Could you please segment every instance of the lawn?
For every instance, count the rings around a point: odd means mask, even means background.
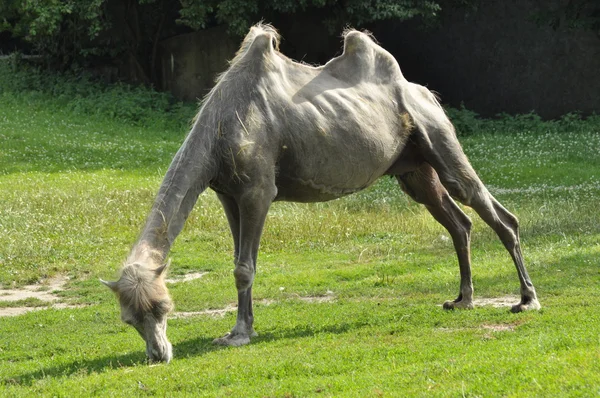
[[[330,396],[598,396],[600,392],[600,119],[581,120],[572,116],[552,125],[529,117],[505,118],[504,122],[481,123],[481,131],[461,138],[465,151],[491,192],[520,219],[522,244],[527,266],[542,305],[541,311],[511,314],[508,307],[490,305],[514,299],[520,291],[516,272],[507,252],[491,230],[469,208],[464,209],[473,220],[472,253],[475,294],[480,301],[472,311],[444,311],[440,304],[458,294],[459,272],[449,235],[426,211],[402,193],[394,180],[386,177],[364,192],[337,201],[311,205],[277,203],[272,206],[263,237],[254,291],[257,338],[247,347],[224,348],[211,345],[212,339],[228,331],[235,322],[236,293],[232,273],[233,247],[225,217],[213,192],[204,192],[171,253],[171,278],[202,271],[201,278],[169,284],[176,307],[168,326],[175,357],[171,364],[147,365],[142,340],[132,328],[120,322],[117,301],[97,280],[114,278],[137,236],[171,158],[185,137],[185,127],[132,123],[103,115],[90,116],[56,104],[44,96],[0,94],[0,283],[4,288],[22,289],[27,285],[64,277],[66,285],[55,293],[63,309],[33,298],[19,302],[0,301],[0,307],[33,306],[39,310],[0,319],[0,396],[167,395],[281,397]]]

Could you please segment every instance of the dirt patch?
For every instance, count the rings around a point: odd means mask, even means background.
[[[511,332],[515,330],[515,325],[509,324],[485,324],[481,325],[481,329],[488,330],[494,332],[504,332],[511,331]]]
[[[520,302],[520,296],[506,296],[494,298],[474,298],[473,301],[474,306],[491,306],[496,308],[511,307],[516,304]]]
[[[0,302],[14,302],[33,298],[48,303],[48,306],[41,306],[29,307],[25,306],[17,307],[8,307],[0,308],[0,317],[17,316],[29,312],[42,310],[50,308],[58,309],[75,308],[85,307],[82,305],[70,305],[66,303],[60,302],[61,298],[55,292],[63,291],[65,285],[70,279],[65,276],[58,276],[33,285],[28,285],[18,289],[0,289]]]
[[[237,311],[237,305],[230,305],[220,309],[211,309],[199,311],[183,312],[174,312],[168,317],[171,319],[177,319],[194,317],[199,316],[208,316],[220,318],[225,316],[227,313]],[[326,296],[300,296],[292,297],[292,299],[297,299],[309,303],[322,303],[334,301],[335,297],[331,294]],[[278,302],[277,300],[267,299],[254,301],[254,305],[268,306]]]
[[[0,308],[0,318],[3,317],[17,316],[25,314],[29,312],[44,310],[49,309],[72,309],[83,308],[87,305],[72,305],[64,303],[55,303],[45,307],[12,307]]]
[[[486,332],[511,332],[515,331],[517,324],[483,324],[477,327],[448,328],[444,327],[436,328],[437,331],[451,333],[455,332],[472,330],[479,329],[486,331],[483,338],[494,338],[492,334]]]
[[[221,309],[212,309],[200,311],[182,312],[175,312],[168,317],[171,319],[175,319],[188,318],[205,315],[213,317],[218,318],[224,317],[226,313],[236,311],[238,306],[228,306]]]
[[[207,272],[197,272],[195,273],[191,273],[179,276],[174,276],[165,280],[166,283],[174,284],[175,283],[186,282],[194,280],[199,279],[209,273]]]
[[[298,297],[294,297],[294,299],[296,299],[309,303],[322,303],[331,302],[335,300],[335,297],[331,295],[332,296],[327,295],[329,296],[318,296]]]
[[[56,301],[60,299],[54,292],[64,290],[64,285],[68,282],[69,278],[64,276],[57,276],[59,277],[52,278],[37,284],[25,286],[19,289],[0,289],[0,301],[18,301],[33,298],[43,301],[50,302]]]

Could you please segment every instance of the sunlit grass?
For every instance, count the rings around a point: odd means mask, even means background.
[[[510,314],[506,308],[479,307],[472,311],[444,312],[438,304],[457,295],[459,279],[453,246],[446,231],[422,207],[407,199],[392,178],[384,178],[364,192],[336,201],[314,205],[274,203],[263,236],[254,291],[257,338],[249,347],[219,349],[209,343],[234,325],[234,312],[221,317],[201,316],[170,320],[169,333],[175,348],[175,359],[169,366],[146,366],[142,341],[130,327],[119,322],[116,300],[96,279],[114,277],[139,232],[169,162],[185,136],[185,130],[144,129],[100,117],[87,118],[36,102],[29,104],[8,95],[0,98],[0,282],[4,287],[19,286],[59,274],[71,277],[67,290],[58,294],[67,302],[90,305],[82,309],[46,310],[12,318],[0,318],[0,395],[170,395],[179,393],[197,396],[589,396],[600,394],[600,289],[600,126],[594,121],[577,130],[554,134],[542,129],[506,134],[483,132],[461,139],[470,159],[493,194],[520,219],[525,260],[544,309],[537,313]],[[177,312],[224,308],[237,302],[232,273],[233,248],[226,219],[213,192],[204,192],[171,252],[173,274],[207,270],[204,278],[171,286]],[[472,241],[473,276],[476,297],[499,297],[518,294],[518,280],[510,258],[494,234],[470,208],[464,209],[474,222]],[[325,302],[302,300],[308,297],[331,297]],[[41,305],[31,300],[20,304]]]

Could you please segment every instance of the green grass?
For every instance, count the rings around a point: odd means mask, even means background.
[[[313,205],[275,203],[271,209],[262,242],[258,274],[254,287],[256,328],[260,336],[246,347],[220,349],[210,343],[235,324],[235,312],[219,317],[206,315],[170,320],[168,334],[174,346],[175,360],[169,365],[146,366],[143,342],[134,330],[120,322],[117,301],[96,279],[114,277],[140,230],[168,164],[187,132],[180,124],[141,125],[102,114],[86,116],[69,106],[52,104],[47,96],[0,94],[0,285],[20,286],[59,274],[71,277],[66,291],[58,292],[64,302],[87,305],[77,309],[48,309],[0,320],[0,396],[158,395],[303,397],[308,396],[597,396],[600,392],[600,125],[598,117],[583,121],[572,117],[555,124],[522,118],[479,122],[482,131],[460,138],[470,159],[494,195],[520,218],[525,259],[543,307],[541,311],[512,315],[507,308],[477,307],[472,311],[444,312],[439,305],[458,294],[458,269],[449,236],[422,207],[410,201],[389,177],[366,191],[338,201]],[[236,295],[232,274],[232,244],[226,220],[214,193],[205,192],[171,251],[171,274],[206,271],[204,278],[171,286],[177,311],[201,311],[235,305]],[[475,296],[492,298],[518,294],[518,280],[510,258],[491,230],[467,207],[474,224],[472,251]],[[333,295],[333,301],[313,302],[301,298]],[[34,299],[19,304],[40,305]]]

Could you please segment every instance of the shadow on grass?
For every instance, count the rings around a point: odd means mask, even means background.
[[[8,377],[0,381],[0,385],[10,385],[31,386],[38,380],[46,378],[53,378],[68,377],[74,375],[88,375],[92,373],[100,373],[115,369],[128,367],[145,366],[148,364],[143,348],[134,352],[122,355],[110,355],[105,357],[85,360],[80,360],[52,367],[42,368],[36,371]],[[173,345],[175,360],[178,358],[201,356],[205,354],[223,348],[212,344],[212,338],[197,338],[189,340]]]
[[[100,358],[84,360],[79,360],[57,366],[40,369],[33,372],[8,377],[0,381],[0,385],[10,385],[31,386],[38,380],[46,378],[57,378],[83,374],[100,373],[124,367],[146,366],[146,357],[140,343],[140,349],[124,355],[111,355]],[[540,285],[551,292],[561,292],[565,285],[565,278],[560,275],[566,272],[570,278],[569,286],[574,281],[583,281],[585,286],[589,288],[595,287],[600,277],[598,273],[598,259],[595,253],[577,253],[562,257],[550,264],[546,265],[549,275],[540,278]],[[252,344],[259,344],[291,339],[308,338],[326,334],[336,334],[340,335],[367,327],[376,326],[381,323],[389,323],[389,318],[380,319],[376,313],[372,317],[325,325],[300,325],[293,327],[276,327],[261,331],[258,337],[252,339]],[[174,344],[174,360],[199,357],[214,351],[224,349],[239,349],[212,345],[213,337],[191,338]],[[426,286],[418,283],[412,288],[422,293],[427,291],[440,293],[448,289],[445,281],[429,281]],[[501,283],[498,275],[478,277],[479,285],[486,286],[486,290]],[[505,276],[518,290],[518,282],[515,273],[510,272]],[[561,270],[553,269],[558,265],[562,265]],[[456,280],[456,291],[460,282]],[[552,280],[556,285],[549,284]],[[541,299],[543,304],[543,295]]]
[[[0,382],[0,384],[10,385],[31,386],[38,380],[46,378],[52,378],[67,377],[76,374],[90,374],[94,372],[102,372],[107,370],[125,367],[135,366],[146,362],[143,351],[122,355],[114,355],[101,358],[74,361],[70,363],[52,367],[42,368],[36,371],[10,377],[10,376]]]
[[[144,351],[140,350],[123,355],[112,355],[100,358],[76,361],[58,366],[42,368],[33,372],[8,377],[0,381],[0,385],[8,385],[31,386],[37,381],[46,378],[52,378],[69,377],[73,375],[88,375],[94,373],[100,373],[115,369],[127,367],[146,366],[147,360]],[[369,325],[369,322],[353,322],[319,327],[315,328],[308,326],[297,328],[263,332],[258,338],[253,339],[253,343],[267,342],[284,339],[290,339],[308,337],[326,333],[342,334],[352,330]],[[212,337],[200,337],[186,340],[173,345],[175,359],[200,357],[213,351],[225,349],[239,349],[235,347],[226,347],[214,345]]]
[[[342,334],[357,330],[373,324],[372,322],[366,321],[358,321],[356,322],[342,323],[334,325],[315,326],[305,325],[292,328],[282,329],[278,328],[260,332],[258,337],[254,338],[251,342],[258,343],[271,342],[281,340],[303,338],[312,337],[323,334]]]

